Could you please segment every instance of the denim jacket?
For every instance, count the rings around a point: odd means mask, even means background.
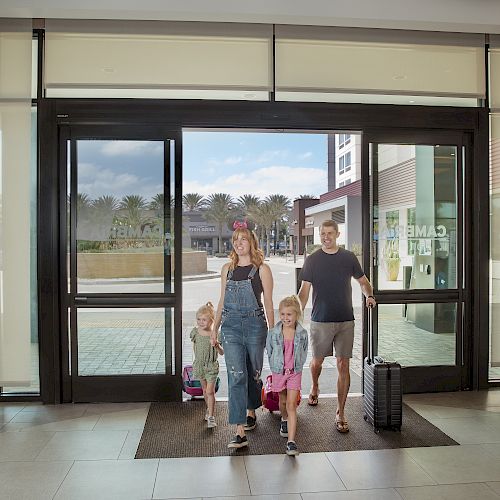
[[[270,368],[273,373],[283,373],[284,369],[284,338],[282,332],[282,322],[279,321],[276,326],[268,331],[266,343],[266,348],[268,356]],[[294,372],[297,373],[302,371],[306,359],[308,346],[308,333],[300,323],[297,323],[294,339]]]

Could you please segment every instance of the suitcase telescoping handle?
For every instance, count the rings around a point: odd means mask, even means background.
[[[367,360],[370,365],[374,360],[374,351],[373,328],[373,306],[369,306],[367,315],[368,327],[368,353]]]

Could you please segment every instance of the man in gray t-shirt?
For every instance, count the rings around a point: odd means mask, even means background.
[[[310,336],[313,358],[310,365],[312,380],[312,386],[308,402],[312,407],[318,404],[319,387],[318,383],[324,357],[333,355],[333,347],[337,361],[338,377],[337,387],[338,405],[335,421],[336,429],[343,433],[348,432],[349,428],[344,414],[344,410],[350,383],[349,361],[352,356],[354,337],[354,318],[352,304],[351,277],[359,282],[368,307],[374,307],[376,303],[371,285],[364,273],[355,254],[336,245],[339,233],[336,221],[328,220],[323,222],[320,228],[320,235],[322,247],[306,259],[300,276],[302,283],[299,293],[299,298],[304,310],[309,297],[311,285],[313,289],[313,306],[311,318]]]

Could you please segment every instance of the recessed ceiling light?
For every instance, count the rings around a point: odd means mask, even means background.
[[[393,78],[393,80],[403,80],[407,79],[407,75],[395,75],[391,78]]]
[[[409,100],[409,103],[415,103],[415,100]]]
[[[114,68],[108,67],[101,68],[103,69],[101,70],[105,73],[113,73],[115,72]]]

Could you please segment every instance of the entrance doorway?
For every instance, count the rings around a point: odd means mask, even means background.
[[[181,149],[189,132],[211,126],[210,139],[231,125],[234,134],[255,130],[279,137],[289,132],[296,139],[301,135],[313,137],[336,131],[338,146],[346,147],[356,131],[361,139],[361,178],[346,182],[346,166],[354,164],[353,155],[336,164],[336,174],[342,165],[345,175],[333,189],[348,193],[360,186],[362,267],[374,285],[379,307],[373,318],[376,353],[402,361],[406,391],[454,390],[471,387],[480,349],[470,343],[474,332],[479,335],[479,317],[471,315],[471,297],[478,264],[470,258],[478,249],[472,200],[477,162],[477,145],[482,137],[476,126],[479,110],[448,110],[349,107],[349,112],[339,106],[280,103],[179,103],[149,102],[127,103],[125,108],[112,102],[86,103],[69,100],[48,101],[42,105],[42,122],[46,124],[41,149],[40,217],[48,219],[39,234],[39,259],[44,278],[40,287],[41,363],[45,379],[41,387],[47,401],[107,401],[181,399],[181,371],[188,359],[184,331],[194,323],[194,312],[206,299],[198,293],[218,278],[183,281],[183,266],[194,266],[187,253],[206,252],[208,272],[218,270],[209,263],[223,263],[229,248],[230,226],[221,237],[205,221],[183,218],[183,195],[197,192],[182,186],[186,163]],[[277,268],[276,273],[285,284],[275,286],[275,306],[282,297],[296,291],[295,269],[300,263],[298,248],[308,253],[317,244],[314,227],[319,227],[319,217],[305,195],[319,195],[319,204],[328,202],[329,217],[345,221],[344,235],[351,231],[353,204],[339,204],[339,199],[322,196],[332,191],[325,158],[322,185],[315,192],[297,191],[303,210],[303,220],[291,210],[288,229],[275,219],[261,238],[270,259],[281,259],[293,272]],[[393,146],[411,147],[414,152],[414,187],[399,177],[411,163],[408,151],[385,162],[384,155]],[[149,331],[150,343],[137,342],[127,355],[118,356],[117,340],[129,339],[146,341],[145,330]],[[358,318],[360,361],[367,351],[366,318]],[[258,197],[291,193],[279,190],[289,178],[277,176],[273,190]],[[109,276],[127,258],[126,275]],[[195,226],[190,243],[186,242],[185,224]],[[209,293],[205,298],[217,304],[218,294]],[[127,373],[116,368],[126,358]],[[389,131],[383,123],[391,123],[400,127]],[[399,266],[388,261],[399,253]],[[140,255],[139,269],[130,263]],[[410,115],[414,130],[405,127]],[[386,188],[388,178],[398,189]],[[365,311],[358,294],[360,316]],[[396,279],[388,271],[397,266]],[[103,207],[110,203],[112,215]],[[423,349],[418,357],[415,344]],[[407,356],[410,345],[414,359]],[[108,162],[119,159],[112,168]]]

